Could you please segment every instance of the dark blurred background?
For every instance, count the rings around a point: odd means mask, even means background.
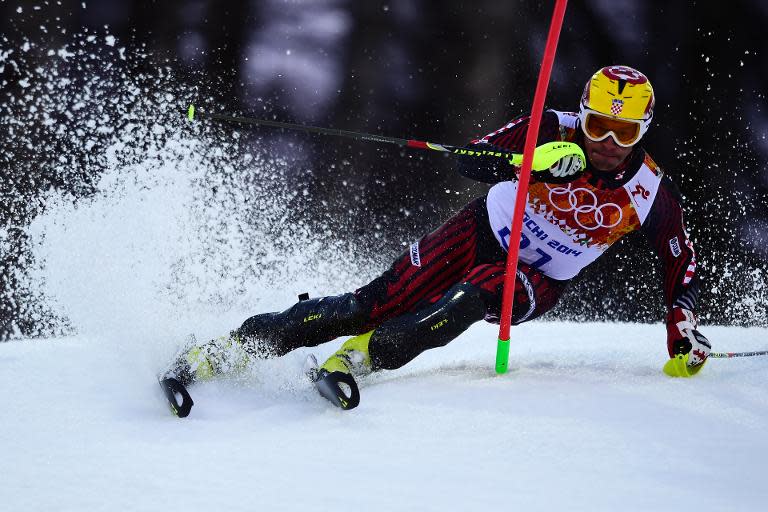
[[[180,79],[199,83],[194,100],[211,110],[459,145],[491,131],[529,109],[554,2],[475,0],[471,2],[426,0],[116,0],[58,1],[0,0],[0,27],[3,48],[17,48],[34,39],[59,49],[75,32],[110,33],[128,53],[147,54],[138,67],[164,66],[175,71]],[[703,265],[702,314],[712,323],[765,325],[764,281],[768,249],[768,57],[765,30],[768,25],[768,3],[763,0],[702,1],[576,0],[569,2],[546,107],[575,111],[585,81],[596,69],[609,64],[628,64],[648,74],[657,94],[656,116],[643,144],[679,186],[686,199],[687,222]],[[339,235],[370,252],[373,264],[381,265],[468,200],[487,189],[455,175],[450,158],[346,140],[296,134],[262,133],[251,136],[275,151],[291,147],[297,187],[310,189],[303,213],[340,227]],[[39,334],[41,322],[56,323],[34,304],[34,291],[15,290],[29,247],[23,228],[42,208],[43,191],[53,189],[86,196],[98,177],[75,161],[70,175],[50,173],[33,148],[17,146],[11,133],[0,138],[0,236],[0,339]],[[643,237],[630,237],[610,250],[611,254],[582,274],[553,318],[658,321],[663,315],[658,265]],[[17,68],[1,64],[0,94],[5,98],[22,93]]]

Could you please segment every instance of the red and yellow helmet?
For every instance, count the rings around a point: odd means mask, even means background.
[[[599,141],[611,136],[617,144],[626,147],[634,145],[646,132],[652,119],[655,100],[653,89],[647,77],[639,71],[627,66],[609,66],[598,70],[586,84],[580,103],[579,117],[583,131],[588,138],[594,141]]]

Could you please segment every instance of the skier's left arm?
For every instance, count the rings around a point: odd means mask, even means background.
[[[697,306],[700,284],[695,250],[684,225],[681,195],[675,185],[666,175],[662,180],[650,214],[644,223],[642,229],[659,256],[663,265],[665,303],[668,311],[666,320],[668,353],[673,362],[668,363],[670,372],[665,365],[665,372],[679,376],[690,376],[698,372],[703,366],[710,352],[711,346],[708,340],[698,331]]]

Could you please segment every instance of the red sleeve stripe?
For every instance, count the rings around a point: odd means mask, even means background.
[[[685,244],[691,251],[691,260],[689,265],[684,276],[683,283],[685,285],[689,284],[693,278],[695,274],[696,270],[696,258],[695,253],[692,242],[686,237]]]

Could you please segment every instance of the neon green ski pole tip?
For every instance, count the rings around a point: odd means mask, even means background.
[[[195,112],[195,106],[192,104],[190,104],[188,108],[187,115],[187,116],[190,121],[194,120]]]

